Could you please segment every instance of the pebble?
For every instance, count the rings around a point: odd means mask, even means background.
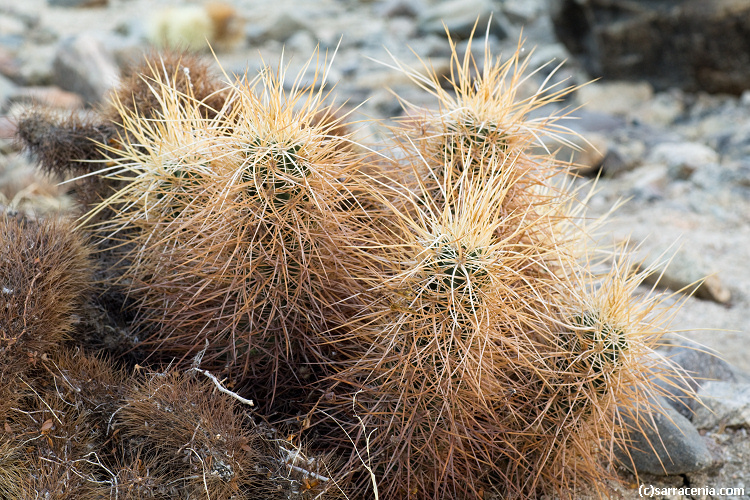
[[[24,85],[52,85],[55,79],[53,68],[53,63],[55,59],[56,49],[55,45],[34,45],[25,49],[19,57],[18,68],[18,81]]]
[[[643,82],[628,82],[616,81],[614,82],[594,82],[583,86],[577,91],[576,100],[590,112],[598,112],[613,115],[629,115],[636,108],[652,100],[654,92],[650,84]]]
[[[27,27],[23,21],[17,17],[0,13],[0,37],[4,40],[10,37],[21,37],[25,34]]]
[[[525,24],[533,21],[541,15],[546,5],[543,1],[537,0],[505,0],[502,5],[503,12],[509,20],[515,23]]]
[[[267,23],[264,30],[256,35],[265,40],[273,40],[283,42],[287,40],[294,35],[300,32],[307,31],[311,31],[307,24],[305,18],[300,13],[283,10],[275,15],[270,22]]]
[[[750,157],[749,155],[745,161],[739,161],[724,165],[725,169],[725,180],[733,186],[742,190],[747,190],[750,186]]]
[[[669,183],[668,168],[664,165],[647,163],[620,176],[617,180],[622,187],[621,191],[626,193],[628,197],[632,198],[634,202],[653,202],[662,199],[665,191]]]
[[[100,7],[108,5],[108,0],[47,0],[47,2],[50,6],[69,7],[77,8],[86,7]]]
[[[677,89],[667,92],[659,92],[651,100],[644,102],[633,111],[632,116],[636,118],[640,122],[659,127],[666,127],[670,126],[684,114],[686,109],[683,92]]]
[[[631,140],[626,142],[610,142],[605,155],[602,161],[602,170],[606,176],[611,177],[616,176],[624,172],[629,171],[641,165],[646,151],[646,146],[642,141],[636,140]]]
[[[546,76],[561,63],[569,59],[570,55],[564,45],[559,43],[551,43],[535,48],[533,52],[528,55],[528,66],[534,70],[541,67],[546,66],[542,71]]]
[[[13,103],[20,102],[25,102],[53,108],[70,109],[78,109],[83,108],[84,104],[83,98],[79,95],[71,92],[66,91],[56,86],[36,86],[34,87],[24,87],[16,90],[9,100]]]
[[[6,47],[0,46],[0,75],[11,78],[18,78],[20,74],[19,71],[18,62],[13,53]]]
[[[565,126],[586,136],[589,132],[595,132],[608,135],[613,135],[627,127],[627,121],[622,117],[613,115],[597,111],[591,110],[585,106],[575,111],[568,120],[564,121]]]
[[[647,161],[667,165],[670,177],[674,179],[682,180],[690,178],[696,170],[707,164],[717,163],[719,159],[718,153],[708,146],[698,143],[692,142],[662,143],[657,146],[648,154]]]
[[[4,107],[7,103],[10,98],[15,94],[17,90],[17,86],[11,80],[0,74],[0,107]]]
[[[12,153],[17,149],[15,140],[16,126],[13,120],[7,116],[0,116],[0,154],[7,155]]]
[[[285,41],[285,48],[290,50],[302,57],[309,57],[313,52],[317,44],[317,42],[310,32],[302,30],[295,33]]]
[[[600,170],[604,159],[608,153],[609,143],[607,137],[601,134],[591,132],[584,135],[570,135],[565,138],[573,147],[568,146],[560,147],[560,143],[553,138],[547,137],[543,138],[543,144],[535,147],[535,152],[539,154],[545,154],[547,150],[552,151],[557,150],[556,158],[561,161],[566,162],[570,161],[575,172],[580,175],[587,176],[595,176]]]
[[[423,7],[417,2],[406,0],[389,0],[382,5],[379,9],[379,13],[382,17],[391,18],[400,17],[415,18]]]

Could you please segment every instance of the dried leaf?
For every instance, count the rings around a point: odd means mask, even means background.
[[[45,421],[42,425],[41,430],[42,433],[48,432],[53,426],[53,420],[50,418]]]

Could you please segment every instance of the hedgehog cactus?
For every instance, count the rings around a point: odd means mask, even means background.
[[[661,332],[646,320],[659,301],[650,298],[642,310],[632,292],[643,276],[630,276],[622,262],[604,277],[592,270],[586,247],[593,239],[581,221],[582,209],[563,177],[570,164],[530,153],[533,139],[547,134],[564,142],[562,127],[551,126],[556,117],[535,124],[525,116],[536,107],[553,102],[572,89],[538,93],[518,104],[515,100],[525,64],[518,65],[518,54],[504,65],[488,59],[476,80],[469,73],[475,64],[470,54],[460,63],[454,48],[453,96],[441,88],[438,77],[426,78],[404,69],[439,99],[440,115],[417,111],[396,132],[397,147],[404,151],[406,168],[380,196],[391,211],[391,228],[370,246],[360,246],[364,254],[383,252],[382,258],[359,278],[368,284],[369,304],[334,342],[359,344],[359,354],[340,364],[333,391],[323,387],[322,414],[335,416],[355,442],[350,465],[355,467],[367,447],[380,492],[390,498],[468,498],[494,491],[506,498],[526,498],[545,493],[571,498],[592,485],[604,492],[613,456],[601,451],[620,447],[627,429],[623,415],[646,414],[648,396],[656,392],[646,356]],[[371,477],[354,475],[354,489],[370,487]],[[320,429],[330,428],[323,418]]]
[[[551,220],[564,216],[565,200],[558,200],[558,213],[534,218],[525,213],[506,213],[503,206],[509,192],[508,174],[495,166],[493,175],[475,179],[467,170],[456,181],[457,191],[446,193],[446,202],[425,207],[421,195],[409,195],[413,208],[394,214],[394,229],[373,245],[386,254],[369,276],[363,276],[372,297],[370,306],[350,323],[350,330],[340,335],[341,344],[359,343],[360,355],[343,364],[335,378],[340,384],[321,404],[329,415],[349,415],[347,432],[365,438],[358,426],[373,432],[369,445],[382,492],[389,497],[460,498],[489,490],[491,477],[506,494],[521,496],[536,491],[539,464],[528,463],[530,454],[542,455],[546,452],[533,430],[544,380],[539,371],[552,347],[558,330],[555,318],[561,317],[567,282],[554,271],[561,261],[572,267],[574,262],[562,246],[545,246],[548,240],[531,240],[537,232],[533,226],[552,225]],[[366,476],[358,486],[366,489],[370,482]],[[393,208],[410,204],[405,202],[391,204]],[[524,438],[535,446],[522,446]]]
[[[352,295],[352,286],[346,286],[350,266],[345,266],[347,239],[363,238],[368,215],[361,206],[368,194],[361,186],[358,158],[340,132],[341,124],[322,91],[296,86],[287,93],[283,86],[284,76],[266,69],[253,79],[246,78],[227,87],[223,107],[207,118],[205,103],[177,90],[175,82],[155,71],[150,81],[161,111],[152,110],[153,120],[121,104],[119,121],[127,133],[109,150],[108,176],[124,186],[97,208],[115,213],[95,229],[104,239],[122,239],[122,283],[129,283],[130,294],[138,303],[138,320],[147,333],[147,341],[161,357],[187,359],[202,351],[204,367],[231,373],[235,382],[246,381],[245,390],[252,391],[253,383],[265,391],[271,379],[273,388],[293,387],[304,374],[299,367],[328,359],[330,350],[310,350],[307,338],[330,328],[331,307]]]
[[[452,53],[450,74],[438,75],[426,63],[422,71],[407,67],[396,61],[396,66],[417,85],[436,98],[436,109],[423,109],[404,101],[407,114],[400,126],[393,130],[397,143],[414,157],[410,163],[417,165],[416,157],[426,159],[435,166],[426,173],[422,167],[422,176],[439,185],[465,170],[477,173],[487,158],[507,156],[512,158],[506,165],[515,171],[509,182],[527,191],[534,185],[550,185],[550,178],[571,168],[567,162],[556,161],[552,154],[536,155],[532,153],[533,145],[547,147],[541,139],[548,138],[557,144],[575,147],[565,138],[572,132],[558,122],[567,115],[563,112],[536,119],[527,118],[531,112],[561,101],[576,88],[572,86],[562,87],[560,83],[547,87],[545,83],[533,93],[528,92],[528,58],[520,60],[521,48],[505,61],[493,57],[486,44],[483,65],[479,65],[472,53],[470,39],[463,57],[459,56],[456,44],[448,35]]]
[[[344,473],[306,476],[335,483],[348,495],[364,495],[376,480],[378,491],[389,498],[480,498],[493,492],[506,498],[525,498],[548,494],[570,499],[588,488],[605,495],[614,451],[622,447],[631,426],[644,426],[658,370],[647,360],[662,331],[659,299],[634,293],[644,275],[631,274],[627,256],[595,263],[590,256],[600,252],[590,224],[584,223],[585,197],[566,180],[571,165],[537,149],[546,138],[570,146],[560,114],[533,121],[528,114],[563,99],[574,88],[545,88],[521,98],[528,62],[515,53],[507,62],[492,58],[487,48],[481,69],[470,52],[461,59],[452,40],[452,67],[447,89],[441,77],[398,66],[437,101],[435,112],[408,105],[409,116],[393,129],[392,160],[360,154],[324,87],[296,82],[286,91],[284,72],[264,67],[258,76],[220,85],[199,64],[193,73],[173,59],[148,65],[147,74],[129,79],[106,112],[119,132],[94,153],[66,140],[41,155],[56,166],[63,153],[81,150],[106,163],[97,174],[112,191],[84,218],[85,224],[119,260],[117,280],[136,304],[136,326],[151,359],[200,366],[224,375],[237,391],[249,394],[287,426],[296,418],[314,447],[332,448],[349,460]],[[118,417],[133,440],[144,438],[136,427],[154,417],[154,436],[184,454],[186,439],[203,446],[185,457],[189,468],[177,472],[176,481],[210,469],[212,494],[229,494],[252,487],[236,474],[227,475],[213,452],[215,433],[195,430],[206,423],[156,411],[154,403],[175,407],[183,392],[204,410],[207,389],[177,376],[165,385],[156,377],[136,390]],[[154,455],[143,446],[127,456],[122,475],[134,484],[145,480],[140,454]],[[231,447],[238,454],[231,471],[252,469],[240,438]],[[172,456],[160,470],[164,479],[181,467]],[[202,484],[185,482],[184,488],[199,493]]]
[[[74,328],[75,314],[86,300],[92,279],[90,250],[80,232],[74,232],[72,222],[58,217],[37,220],[19,215],[11,216],[6,213],[0,213],[0,320],[0,381],[4,382],[22,372],[39,357],[54,351],[61,342],[70,336]]]

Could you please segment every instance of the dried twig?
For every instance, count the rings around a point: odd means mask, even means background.
[[[195,367],[191,367],[188,371],[196,371],[203,374],[213,381],[214,384],[219,391],[228,395],[239,401],[244,404],[251,406],[254,406],[254,401],[244,398],[224,387],[218,379],[212,374],[206,370]]]

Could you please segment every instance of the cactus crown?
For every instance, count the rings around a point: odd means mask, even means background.
[[[301,152],[303,148],[302,144],[292,144],[288,145],[272,142],[265,144],[259,139],[255,139],[244,149],[249,161],[244,167],[241,178],[242,182],[248,183],[247,193],[250,199],[260,198],[264,204],[270,205],[279,210],[292,200],[307,201],[308,197],[304,194],[301,186],[310,172],[310,167],[302,157]]]
[[[595,352],[592,362],[592,369],[596,372],[601,373],[608,367],[616,367],[630,346],[624,329],[616,326],[603,319],[599,313],[591,311],[575,317],[572,322],[578,327],[578,338],[581,348]]]
[[[491,281],[490,273],[493,260],[488,249],[481,247],[471,247],[460,241],[454,241],[446,234],[439,234],[433,241],[424,243],[427,255],[420,268],[424,277],[419,286],[422,287],[420,296],[439,310],[449,309],[453,317],[457,319],[466,315],[472,315],[483,301],[483,290]]]

